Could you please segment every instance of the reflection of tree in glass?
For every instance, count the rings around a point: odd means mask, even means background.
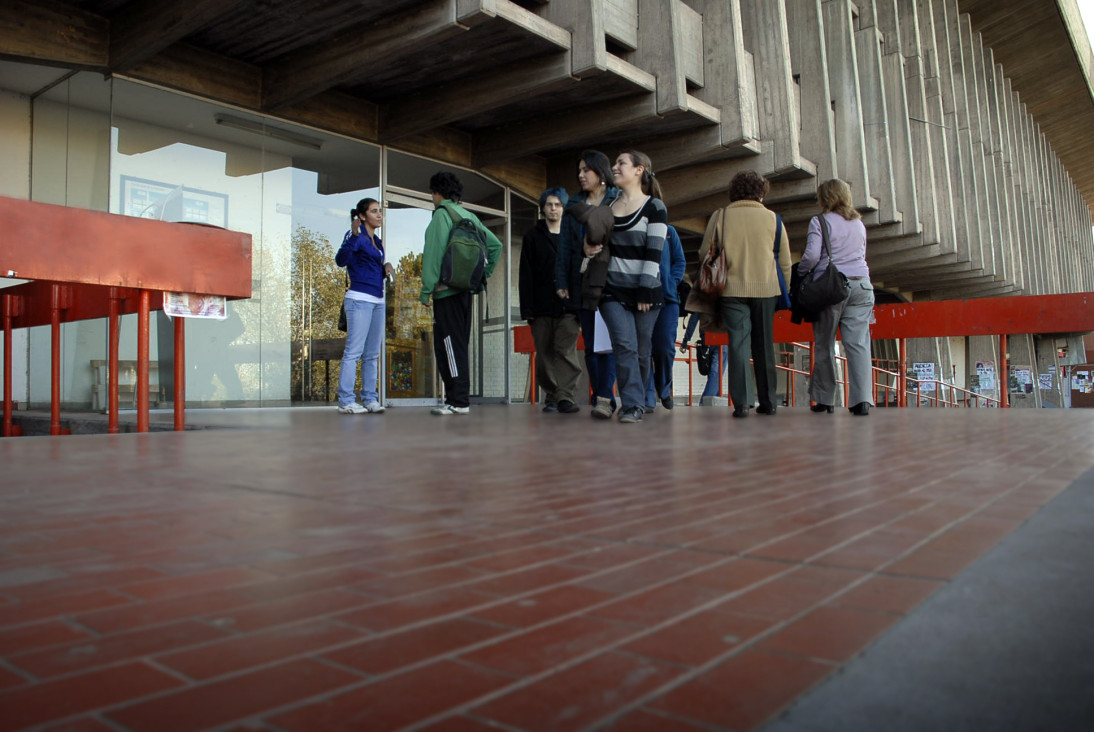
[[[389,306],[387,316],[387,337],[405,341],[419,340],[422,333],[431,329],[432,319],[430,311],[418,301],[421,289],[422,253],[408,253],[400,259],[396,269],[396,280],[393,293],[388,292]]]
[[[330,359],[330,378],[332,385],[337,383],[340,366],[341,349],[328,341],[343,339],[345,334],[336,328],[345,288],[345,273],[334,261],[335,249],[327,239],[299,225],[292,235],[291,298],[292,307],[291,326],[291,338],[293,346],[292,393],[294,399],[327,401],[324,359]],[[305,348],[313,349],[310,353],[312,360],[310,375],[305,372]],[[338,353],[329,352],[332,348]]]

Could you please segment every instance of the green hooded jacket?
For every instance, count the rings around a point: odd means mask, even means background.
[[[430,223],[426,229],[422,263],[422,284],[419,300],[424,304],[429,304],[430,298],[439,299],[455,294],[461,290],[443,289],[437,292],[443,258],[448,246],[449,235],[453,227],[452,219],[448,214],[440,212],[442,207],[448,207],[459,218],[469,218],[486,233],[487,245],[487,260],[485,268],[485,275],[487,279],[492,275],[502,252],[502,244],[496,236],[482,225],[477,216],[451,200],[443,200],[437,206]]]

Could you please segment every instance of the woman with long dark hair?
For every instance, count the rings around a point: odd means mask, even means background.
[[[609,244],[610,260],[599,308],[610,334],[620,392],[621,410],[619,417],[621,423],[638,423],[643,417],[646,386],[649,382],[653,331],[663,302],[663,290],[660,278],[660,263],[667,233],[667,210],[661,199],[661,190],[648,155],[631,150],[620,153],[612,169],[613,181],[621,193],[612,204],[614,223]],[[601,251],[602,245],[584,245],[585,257],[594,257]]]
[[[830,234],[828,247],[831,261],[850,281],[850,291],[845,299],[824,309],[813,324],[814,342],[814,361],[809,390],[814,412],[829,413],[834,411],[836,392],[836,378],[834,353],[836,332],[840,332],[848,369],[850,411],[857,416],[866,416],[873,405],[872,392],[873,383],[869,326],[873,314],[874,293],[866,260],[866,230],[860,215],[853,207],[850,186],[842,180],[832,179],[821,184],[816,191],[821,214],[810,222],[806,248],[799,265],[799,271],[815,270],[815,277],[820,276],[828,266],[829,259],[824,253],[821,216],[827,224]]]
[[[567,311],[577,313],[584,342],[584,358],[592,393],[593,417],[607,419],[611,417],[616,405],[613,393],[616,377],[614,360],[611,352],[598,353],[595,335],[595,310],[581,307],[583,247],[585,236],[584,226],[573,215],[573,208],[583,203],[595,206],[609,206],[618,198],[619,192],[612,184],[611,166],[606,154],[593,150],[582,151],[578,164],[578,180],[581,191],[569,198],[562,221],[555,270],[556,293],[566,305]]]
[[[385,275],[394,277],[394,269],[390,263],[386,263],[383,245],[377,231],[382,223],[382,210],[379,202],[371,198],[363,198],[356,206],[351,222],[351,230],[347,232],[335,258],[336,265],[346,267],[350,285],[344,296],[347,328],[346,342],[338,385],[339,412],[347,414],[380,413],[385,410],[378,397],[378,362],[385,324],[384,281]],[[358,364],[363,360],[362,373],[361,402],[357,403],[354,391]]]

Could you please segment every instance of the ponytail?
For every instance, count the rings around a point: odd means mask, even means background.
[[[643,171],[641,179],[641,187],[644,194],[663,200],[663,193],[659,182],[655,176],[650,158],[645,154],[641,152],[633,150],[628,150],[621,153],[629,156],[633,165],[642,167]]]

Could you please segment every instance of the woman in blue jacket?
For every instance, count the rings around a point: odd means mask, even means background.
[[[344,299],[347,327],[347,334],[338,387],[339,412],[346,414],[380,413],[385,410],[378,397],[378,363],[385,325],[384,282],[385,274],[394,278],[394,267],[385,261],[385,254],[381,240],[376,232],[382,224],[382,212],[379,202],[366,197],[358,203],[351,221],[351,230],[347,232],[335,259],[337,266],[346,267],[350,285]],[[361,403],[357,403],[354,391],[358,362],[363,359],[362,376]]]
[[[599,151],[587,150],[581,154],[578,166],[578,182],[582,190],[569,199],[561,224],[555,274],[556,293],[564,302],[569,311],[577,312],[584,342],[586,367],[593,396],[592,416],[603,419],[611,417],[616,405],[613,394],[616,377],[612,353],[597,353],[595,341],[595,311],[581,308],[582,279],[581,266],[583,260],[584,228],[569,210],[580,202],[594,205],[609,206],[619,197],[619,190],[611,184],[613,178],[609,158]]]

